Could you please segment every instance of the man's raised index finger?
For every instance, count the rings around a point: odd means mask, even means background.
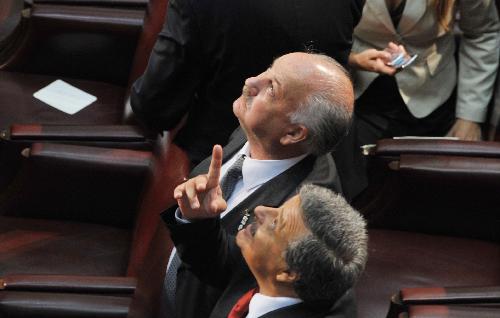
[[[208,177],[207,188],[212,188],[218,185],[219,183],[220,174],[222,163],[222,153],[223,155],[222,147],[219,145],[215,145],[213,148],[212,154],[212,158],[209,169],[208,173]]]

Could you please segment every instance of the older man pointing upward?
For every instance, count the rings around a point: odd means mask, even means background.
[[[187,227],[192,225],[201,226],[192,221],[199,218],[220,215],[221,225],[227,233],[234,234],[254,218],[253,211],[257,205],[278,206],[296,193],[298,187],[305,182],[322,185],[341,192],[340,184],[333,161],[329,153],[346,133],[350,124],[353,105],[353,89],[348,74],[335,60],[323,55],[303,53],[291,53],[279,58],[264,72],[245,81],[241,96],[233,103],[233,111],[242,127],[233,134],[230,142],[223,150],[216,145],[212,158],[208,158],[192,171],[191,178],[176,189],[175,193],[180,209],[167,210],[163,215],[164,219],[181,223],[188,220],[194,224],[181,224]],[[219,300],[225,288],[217,284],[208,284],[200,279],[191,266],[180,265],[178,271],[174,265],[175,255],[171,260],[167,273],[166,286],[175,282],[169,273],[176,272],[175,297],[170,294],[169,303],[173,305],[178,318],[195,317],[208,317]]]

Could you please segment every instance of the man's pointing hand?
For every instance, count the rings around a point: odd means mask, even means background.
[[[219,184],[220,174],[222,163],[222,147],[216,144],[213,148],[211,163],[209,169],[208,174],[200,175],[186,181],[175,188],[174,193],[174,197],[177,201],[183,217],[188,220],[204,219],[216,217],[226,209],[227,205],[222,196],[222,192]]]

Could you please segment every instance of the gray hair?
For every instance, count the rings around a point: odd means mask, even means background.
[[[291,123],[296,124],[302,124],[308,128],[309,132],[308,140],[309,153],[317,155],[325,154],[332,151],[340,140],[347,134],[351,125],[353,102],[352,83],[348,72],[337,62],[332,58],[325,55],[313,54],[331,69],[335,69],[338,76],[333,76],[318,83],[320,87],[315,89],[299,103],[297,110],[289,115]]]
[[[343,197],[326,188],[312,185],[303,185],[299,192],[304,221],[311,233],[290,243],[285,252],[285,260],[291,270],[298,273],[299,279],[293,283],[296,294],[305,302],[320,304],[331,305],[353,286],[364,269],[367,258],[367,239],[366,224],[362,216],[347,203]]]

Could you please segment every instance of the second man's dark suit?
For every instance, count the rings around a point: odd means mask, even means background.
[[[210,219],[190,224],[178,225],[174,217],[170,216],[165,219],[179,252],[185,260],[191,264],[193,269],[200,277],[220,287],[224,291],[209,318],[226,318],[231,309],[241,296],[250,289],[256,287],[255,281],[242,257],[239,249],[235,243],[234,236],[226,235],[218,219]],[[269,312],[260,318],[322,318],[328,316],[328,309],[322,308],[309,307],[301,303]],[[198,308],[197,304],[189,304],[194,308]],[[345,317],[341,315],[333,317]]]
[[[334,162],[330,155],[318,157],[309,155],[297,164],[264,184],[257,190],[239,204],[221,220],[222,227],[231,235],[235,235],[245,212],[251,212],[257,205],[279,206],[292,196],[296,194],[296,190],[300,184],[307,182],[327,187],[341,193],[340,184]],[[177,277],[176,308],[176,318],[201,318],[208,317],[213,308],[220,298],[229,303],[236,297],[234,304],[241,294],[235,293],[229,296],[221,297],[224,288],[213,282],[207,284],[194,275],[189,265],[183,264],[179,269]],[[232,136],[229,144],[223,150],[223,163],[228,160],[246,143],[246,138],[241,129],[238,129]],[[354,302],[350,294],[339,309],[335,309],[343,314],[331,317],[355,317]],[[207,173],[211,158],[208,158],[192,170],[191,177],[201,174]],[[242,276],[247,280],[238,285],[242,293],[246,292],[255,282],[246,268],[247,274]],[[162,216],[170,224],[175,208],[165,211]],[[218,309],[221,305],[224,311],[227,306],[218,304]],[[254,218],[251,213],[249,223]],[[218,317],[217,315],[209,317]]]
[[[311,49],[331,56],[346,66],[352,43],[353,29],[360,19],[364,0],[174,0],[170,0],[165,24],[157,40],[144,75],[132,87],[131,104],[135,114],[149,127],[158,131],[169,130],[176,126],[184,115],[189,114],[185,125],[178,133],[175,142],[186,150],[193,162],[198,162],[209,155],[213,144],[226,144],[230,133],[236,128],[238,123],[232,112],[232,103],[240,95],[245,79],[257,75],[267,69],[274,59],[286,53]]]
[[[242,257],[240,249],[235,244],[234,235],[228,235],[227,231],[223,230],[223,226],[218,218],[210,219],[188,224],[179,225],[173,215],[167,215],[164,219],[170,230],[171,235],[180,255],[186,263],[191,264],[191,270],[205,281],[219,288],[223,291],[209,318],[226,318],[231,309],[235,305],[239,298],[249,290],[256,287],[256,282]],[[349,317],[344,312],[347,308],[340,308],[346,304],[340,303],[335,306],[336,312],[332,315],[328,314],[329,308],[310,307],[302,303],[278,309],[266,314],[260,318],[312,318],[335,317]],[[189,306],[198,310],[200,305],[189,302]],[[204,317],[198,313],[196,317]]]

